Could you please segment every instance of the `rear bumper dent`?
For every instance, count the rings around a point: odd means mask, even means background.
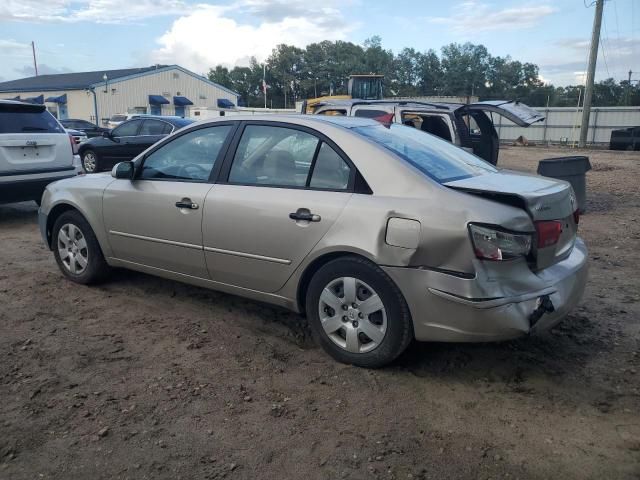
[[[584,291],[588,272],[587,250],[583,242],[578,239],[571,255],[561,262],[538,273],[534,273],[527,269],[514,269],[512,279],[502,271],[499,279],[486,278],[458,279],[448,275],[425,270],[391,267],[383,267],[399,286],[407,301],[412,315],[416,340],[424,341],[477,342],[506,340],[551,328],[566,316],[578,303]],[[477,298],[469,297],[469,291],[491,292],[490,296]]]

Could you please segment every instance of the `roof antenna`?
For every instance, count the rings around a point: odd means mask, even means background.
[[[36,58],[35,46],[35,42],[33,40],[31,43],[33,56],[34,68],[35,72],[35,76],[38,76],[38,70]]]

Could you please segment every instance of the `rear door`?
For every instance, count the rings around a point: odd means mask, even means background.
[[[463,107],[463,110],[470,111],[478,111],[494,113],[501,115],[521,127],[527,127],[534,123],[543,121],[545,117],[538,111],[518,101],[511,101],[497,100],[495,101],[486,101],[473,103]]]
[[[265,292],[275,292],[281,288],[306,256],[334,223],[351,196],[355,171],[335,145],[312,130],[288,124],[277,124],[266,122],[247,123],[235,140],[226,159],[221,179],[207,195],[203,221],[203,238],[206,261],[212,279],[227,284]]]
[[[70,137],[59,123],[46,109],[43,105],[0,102],[0,176],[40,173],[50,173],[72,169],[73,158]]]

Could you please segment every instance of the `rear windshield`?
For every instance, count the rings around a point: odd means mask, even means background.
[[[113,115],[110,120],[116,122],[122,122],[128,119],[127,118],[125,115]],[[133,116],[132,118],[134,118]]]
[[[49,112],[45,110],[39,111],[36,109],[23,109],[17,106],[10,106],[3,105],[0,109],[0,134],[21,133],[65,133],[63,129]]]
[[[381,125],[352,128],[354,131],[391,151],[429,177],[440,183],[452,181],[497,171],[492,165],[460,148],[446,141],[416,129],[398,124]]]

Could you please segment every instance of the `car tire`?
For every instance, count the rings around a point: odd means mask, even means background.
[[[413,339],[413,327],[410,313],[404,297],[395,283],[383,270],[369,261],[360,257],[348,256],[329,261],[316,272],[308,285],[306,297],[306,312],[314,335],[324,350],[335,359],[341,362],[367,368],[378,368],[391,362],[403,353]]]
[[[91,284],[100,282],[108,276],[110,268],[106,262],[97,239],[89,224],[83,216],[77,211],[66,211],[55,221],[52,233],[52,248],[55,259],[61,271],[68,279],[81,284]]]
[[[83,169],[87,174],[96,173],[100,171],[100,161],[98,155],[92,149],[87,149],[82,153],[81,160]]]

